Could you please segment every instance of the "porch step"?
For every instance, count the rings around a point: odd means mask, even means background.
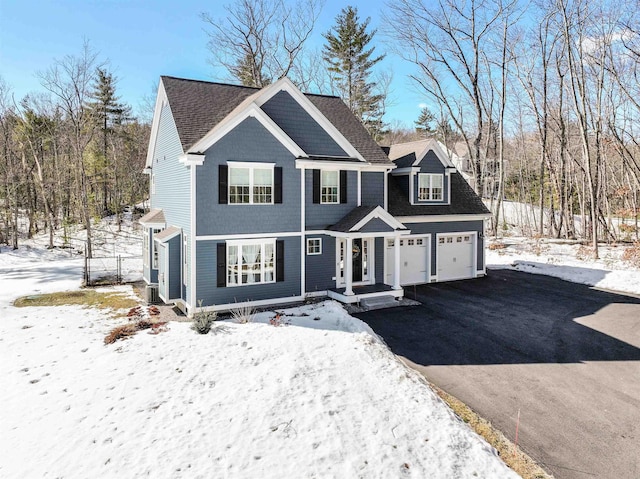
[[[360,301],[360,306],[365,310],[383,309],[398,306],[399,303],[396,298],[392,295],[383,295],[374,297],[362,298]]]

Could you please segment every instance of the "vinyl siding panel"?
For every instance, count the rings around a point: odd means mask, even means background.
[[[484,241],[480,236],[484,230],[484,221],[453,221],[451,222],[427,223],[405,223],[405,226],[410,229],[412,235],[425,234],[432,234],[431,245],[431,275],[436,275],[437,253],[437,246],[436,233],[454,233],[459,232],[474,231],[478,232],[477,253],[477,270],[482,270],[484,267]]]
[[[375,258],[374,262],[375,268],[375,283],[384,283],[385,279],[384,270],[385,242],[385,238],[375,238],[375,249],[374,253]]]
[[[297,144],[310,156],[348,156],[344,151],[332,138],[298,103],[287,91],[280,91],[261,107],[274,122]]]
[[[167,253],[167,249],[166,244],[157,244],[158,254],[158,277],[159,293],[163,298],[168,299],[168,273],[165,269],[165,264]]]
[[[279,141],[254,118],[247,118],[207,151],[203,165],[196,167],[196,183],[197,235],[214,235],[287,232],[292,231],[300,231],[300,171],[295,169],[295,158]],[[276,167],[282,167],[283,200],[281,204],[258,205],[234,204],[220,204],[218,200],[219,184],[219,165],[226,165],[228,161],[275,163]]]
[[[321,238],[322,240],[322,255],[306,255],[306,275],[305,279],[306,285],[306,292],[310,292],[323,291],[335,287],[336,262],[335,253],[335,238],[324,235],[310,235],[305,238]],[[305,240],[305,248],[306,246],[306,239]]]
[[[217,273],[216,268],[217,262],[216,253],[218,241],[207,241],[201,240],[196,242],[197,266],[197,290],[196,297],[197,301],[202,300],[202,306],[207,306],[227,304],[232,304],[236,302],[266,300],[274,298],[290,297],[301,295],[300,286],[300,271],[301,267],[300,260],[300,237],[287,237],[281,238],[284,242],[285,260],[284,264],[285,270],[285,280],[281,282],[230,287],[217,287]]]
[[[387,223],[382,220],[378,218],[374,218],[364,225],[359,231],[362,232],[372,233],[387,232],[394,231]]]
[[[143,227],[143,235],[145,235],[149,242],[149,247],[146,258],[143,257],[143,279],[147,281],[147,283],[153,283],[156,281],[152,281],[151,268],[152,261],[151,232],[150,228]],[[143,255],[145,254],[143,246]]]
[[[181,249],[182,243],[181,234],[170,239],[167,243],[167,249],[169,256],[169,269],[167,273],[168,281],[168,299],[176,299],[181,297],[182,284],[181,273],[181,264],[182,260]]]
[[[357,206],[357,171],[347,171],[347,202],[336,204],[313,204],[313,170],[305,170],[306,230],[323,229],[336,223]]]
[[[380,172],[361,172],[361,204],[364,206],[378,205],[384,207],[384,173]]]

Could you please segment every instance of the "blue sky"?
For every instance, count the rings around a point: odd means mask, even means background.
[[[118,78],[118,91],[122,99],[137,109],[141,103],[143,96],[150,94],[160,75],[169,75],[195,79],[224,81],[209,63],[205,25],[199,18],[200,12],[206,11],[215,17],[226,2],[194,0],[171,1],[165,0],[41,0],[0,0],[0,75],[10,85],[17,101],[29,92],[42,90],[35,72],[46,70],[58,58],[79,53],[85,38],[99,54],[99,58],[109,61],[110,69]],[[388,110],[386,121],[401,120],[409,127],[420,112],[418,105],[426,100],[411,87],[407,77],[408,65],[389,54],[379,65],[395,72],[391,96],[394,103]],[[349,4],[343,1],[327,0],[321,14],[314,36],[310,41],[313,46],[321,46],[323,42],[322,33],[330,29],[340,9]],[[361,19],[371,16],[371,27],[380,27],[383,0],[357,0],[349,3],[358,7]],[[378,34],[376,44],[376,54],[385,52],[382,36]]]

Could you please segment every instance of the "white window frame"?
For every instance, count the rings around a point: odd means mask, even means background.
[[[275,175],[274,173],[275,163],[259,163],[237,162],[228,162],[227,198],[229,205],[273,205],[275,198]],[[232,202],[232,192],[231,173],[232,169],[245,169],[249,170],[249,202]],[[256,202],[254,196],[259,196],[254,191],[254,175],[256,170],[270,170],[271,176],[271,182],[270,186],[271,190],[271,202]]]
[[[155,178],[155,174],[151,174],[151,193],[154,194],[156,193],[156,187]]]
[[[276,279],[277,255],[275,238],[267,239],[233,240],[226,241],[226,277],[225,279],[227,287],[238,287],[252,285],[276,283]],[[260,245],[260,281],[242,283],[242,271],[240,265],[242,254],[242,248],[248,246]],[[234,266],[229,263],[229,254],[231,247],[237,247],[237,253],[236,264],[237,270],[236,275],[238,283],[229,283],[230,270]],[[264,262],[265,254],[265,247],[270,244],[273,249],[273,260],[271,280],[265,280],[265,273],[269,271]]]
[[[418,201],[443,201],[444,197],[444,175],[435,173],[418,173]],[[440,178],[441,186],[439,187],[440,191],[440,197],[438,198],[434,197],[434,193],[433,180],[436,176]],[[421,186],[421,179],[426,179],[429,186]],[[421,190],[426,190],[428,194],[425,198],[421,196]]]
[[[308,238],[307,241],[307,255],[321,255],[322,253],[322,238]],[[317,250],[316,252],[316,248],[317,246]],[[315,245],[313,244],[316,243]]]
[[[148,267],[149,263],[149,256],[150,250],[149,246],[150,238],[150,231],[146,230],[144,235],[143,242],[143,265]]]
[[[320,204],[340,204],[340,170],[320,170]],[[335,188],[335,201],[325,201],[325,198],[329,196],[329,194],[325,194],[324,190],[325,188],[323,180],[324,175],[330,173],[335,174],[337,178],[336,186],[326,186],[326,188]],[[334,193],[329,193],[333,197]]]
[[[151,243],[152,241],[152,255],[153,253],[152,262],[152,269],[158,270],[159,268],[159,255],[155,239],[155,235],[161,232],[163,230],[160,228],[152,228]]]

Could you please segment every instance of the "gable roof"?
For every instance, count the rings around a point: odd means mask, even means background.
[[[417,166],[424,158],[428,151],[433,150],[436,155],[445,167],[454,167],[450,157],[450,152],[439,142],[433,139],[424,139],[410,142],[392,145],[389,148],[389,158],[399,167],[406,167]]]
[[[170,226],[154,236],[154,241],[165,242],[173,238],[181,233],[181,229],[174,226]]]
[[[268,94],[273,90],[274,84],[261,90],[256,88],[172,77],[162,75],[161,80],[173,116],[183,149],[186,152],[203,138],[227,117],[247,107],[264,92]],[[308,94],[304,94],[304,98],[308,99],[311,106],[319,111],[331,124],[339,135],[343,136],[364,159],[373,164],[384,164],[394,166],[358,120],[338,97]],[[283,84],[290,82],[284,78]]]
[[[364,226],[372,220],[379,218],[393,230],[398,229],[407,229],[380,206],[372,205],[374,206],[359,206],[353,209],[338,222],[328,228],[328,230],[347,233],[353,231],[358,231]]]
[[[450,175],[451,192],[450,193],[450,204],[446,205],[415,205],[410,204],[408,194],[401,185],[401,178],[392,176],[389,177],[388,208],[389,213],[395,216],[440,215],[472,215],[491,214],[483,202],[463,178],[460,173],[456,172]]]
[[[164,225],[166,222],[163,210],[161,209],[152,209],[140,218],[138,222],[143,225],[160,225],[160,224]]]

